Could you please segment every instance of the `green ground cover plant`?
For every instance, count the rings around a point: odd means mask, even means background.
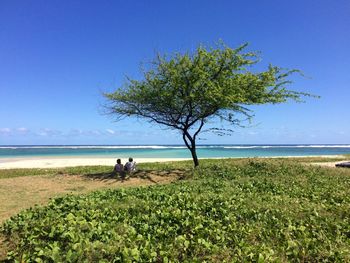
[[[32,208],[12,217],[1,226],[1,234],[11,249],[8,255],[8,261],[41,262],[121,262],[204,262],[240,262],[244,261],[263,262],[318,262],[325,261],[350,262],[350,169],[337,169],[303,165],[287,160],[251,160],[206,160],[196,169],[190,169],[191,162],[145,165],[143,169],[187,169],[187,178],[168,185],[99,191],[86,195],[61,197],[52,200],[47,206]]]
[[[0,179],[5,178],[11,178],[25,176],[36,176],[49,175],[66,174],[73,175],[90,174],[97,173],[110,172],[112,168],[110,167],[112,166],[78,166],[76,167],[54,168],[29,168],[7,169],[0,169]]]

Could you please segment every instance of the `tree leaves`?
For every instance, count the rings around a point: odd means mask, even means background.
[[[196,137],[201,131],[203,126],[210,119],[219,120],[233,126],[240,125],[242,115],[245,120],[252,117],[251,111],[246,106],[273,103],[282,103],[288,100],[301,101],[301,97],[310,96],[310,94],[288,90],[287,86],[292,83],[288,78],[291,74],[301,72],[297,70],[287,70],[270,65],[266,71],[254,72],[250,70],[251,66],[259,62],[259,56],[257,52],[244,52],[248,44],[242,45],[234,49],[227,46],[221,42],[214,48],[207,49],[200,45],[193,54],[187,53],[183,54],[177,53],[168,57],[159,54],[152,62],[150,68],[143,70],[143,80],[128,79],[124,86],[112,93],[103,94],[109,102],[107,106],[108,112],[118,119],[131,116],[139,117],[172,129],[176,129],[181,131],[186,146],[190,149],[196,166],[198,162],[196,154]],[[227,129],[226,133],[231,131]]]

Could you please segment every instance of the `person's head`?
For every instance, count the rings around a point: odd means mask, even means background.
[[[121,159],[117,159],[117,164],[121,164]]]
[[[130,157],[129,160],[129,162],[132,162],[133,160],[134,159]]]

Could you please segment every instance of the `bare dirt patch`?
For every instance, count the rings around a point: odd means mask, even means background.
[[[0,224],[8,218],[24,209],[37,205],[41,205],[47,203],[49,199],[67,194],[81,194],[100,189],[127,187],[169,183],[182,177],[182,171],[163,172],[157,171],[141,171],[123,180],[113,175],[106,173],[87,175],[66,175],[34,176],[30,176],[11,178],[0,179]]]

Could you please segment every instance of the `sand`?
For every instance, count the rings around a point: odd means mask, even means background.
[[[113,166],[116,162],[116,158],[86,157],[34,157],[32,158],[0,158],[0,169],[28,168],[47,168],[70,167],[76,166],[99,165],[108,165]],[[183,160],[191,160],[188,158],[136,158],[134,159],[137,163],[156,162],[180,161]],[[127,159],[121,158],[122,163],[126,163]]]
[[[30,158],[0,158],[0,169],[32,168],[56,168],[67,167],[81,166],[108,165],[113,166],[116,162],[116,158],[104,157],[34,157]],[[158,162],[180,161],[185,160],[193,160],[190,158],[136,158],[134,159],[137,163]],[[334,158],[338,158],[342,159],[345,157],[340,155],[324,155],[322,156],[299,156],[302,157],[315,157]],[[329,162],[325,163],[313,163],[315,164],[325,166],[334,166],[336,162]],[[281,156],[279,157],[260,157],[263,158],[292,158],[298,156]],[[122,163],[126,163],[128,161],[127,158],[121,158]],[[215,159],[224,159],[222,158],[212,158]]]

